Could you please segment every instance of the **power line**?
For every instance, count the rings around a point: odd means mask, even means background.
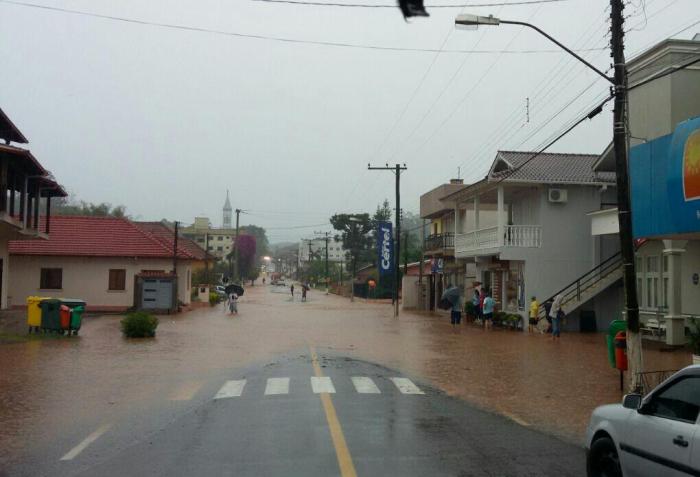
[[[309,6],[338,7],[365,8],[397,8],[397,4],[374,4],[340,3],[331,3],[297,0],[251,0],[264,3],[272,3]],[[514,6],[563,2],[569,0],[523,0],[512,2],[502,2],[475,4],[450,4],[426,5],[426,8],[444,8],[485,7],[508,6]]]
[[[126,17],[102,14],[79,10],[37,4],[13,0],[0,0],[1,3],[23,7],[39,9],[119,22],[170,29],[240,38],[263,40],[294,44],[304,44],[331,47],[363,49],[383,51],[399,51],[429,53],[480,54],[562,54],[560,50],[551,49],[547,50],[512,50],[508,51],[496,50],[444,50],[425,48],[397,47],[314,40],[306,40],[282,37],[226,31],[185,25],[135,19]]]
[[[302,225],[297,226],[279,227],[270,227],[264,229],[268,230],[291,230],[308,228],[319,227],[328,225],[328,221],[323,223],[318,224]]]

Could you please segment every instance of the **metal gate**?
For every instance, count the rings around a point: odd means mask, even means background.
[[[157,309],[164,310],[172,308],[172,296],[173,281],[170,279],[144,278],[142,284],[142,298],[141,309]]]

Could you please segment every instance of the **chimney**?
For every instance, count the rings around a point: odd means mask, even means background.
[[[464,180],[462,179],[450,179],[450,184],[463,184],[464,182]]]

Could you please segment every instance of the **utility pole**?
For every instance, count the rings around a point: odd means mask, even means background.
[[[205,232],[205,280],[207,285],[210,285],[209,268],[209,262],[208,258],[209,252],[208,253],[209,245],[209,238],[208,233]]]
[[[326,289],[328,293],[328,287],[330,282],[329,271],[329,238],[330,232],[315,232],[315,234],[324,235],[325,245],[325,271]]]
[[[175,299],[174,302],[174,308],[177,308],[179,302],[178,291],[179,287],[177,282],[178,280],[177,274],[178,254],[177,255],[178,247],[178,240],[179,222],[175,220],[174,225],[174,229],[173,252],[173,267],[174,285],[174,289],[173,294]]]
[[[175,220],[174,225],[174,231],[172,256],[173,260],[173,275],[177,276],[177,265],[178,259],[177,261],[178,236],[179,222]]]
[[[239,268],[239,250],[238,246],[239,242],[239,216],[241,212],[241,209],[235,209],[236,217],[235,239],[234,248],[234,268],[233,277],[234,283],[240,283]]]
[[[409,236],[407,232],[405,232],[404,235],[404,276],[406,276],[408,272],[407,265],[408,267],[408,252]]]
[[[626,65],[624,51],[624,18],[623,14],[624,4],[623,0],[611,0],[611,53],[614,69],[614,84],[613,143],[616,167],[618,214],[621,255],[623,263],[623,278],[625,293],[625,306],[627,325],[627,342],[630,382],[630,388],[634,386],[635,378],[643,369],[641,337],[639,331],[639,313],[636,284],[635,267],[635,255],[632,232],[632,222],[630,204],[628,166],[627,110],[628,100]]]
[[[395,207],[396,211],[395,238],[394,269],[395,274],[394,281],[394,316],[398,317],[399,313],[399,291],[400,285],[399,281],[400,277],[400,272],[399,268],[400,264],[399,258],[401,237],[400,210],[400,178],[402,171],[408,170],[407,169],[406,165],[397,164],[393,167],[391,167],[387,164],[383,167],[373,167],[368,163],[368,170],[389,170],[395,173],[395,188],[396,202]]]

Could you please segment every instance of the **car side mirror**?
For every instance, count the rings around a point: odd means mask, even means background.
[[[624,408],[636,410],[640,409],[642,402],[642,394],[628,394],[624,396],[622,404]]]

